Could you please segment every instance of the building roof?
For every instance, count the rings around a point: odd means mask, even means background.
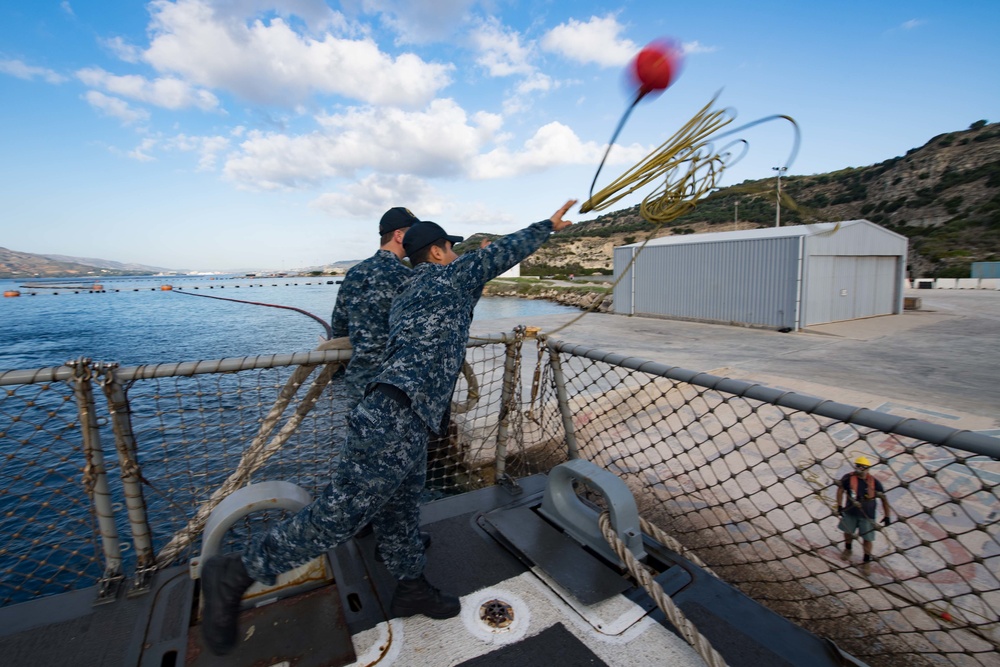
[[[867,220],[861,219],[844,221],[837,223],[831,222],[806,225],[796,225],[746,230],[665,236],[650,240],[646,245],[651,246],[750,240],[807,236],[831,232],[839,223],[841,229],[851,226],[861,224],[869,225],[882,229],[889,234],[896,234]],[[636,247],[641,246],[642,242],[617,247]]]

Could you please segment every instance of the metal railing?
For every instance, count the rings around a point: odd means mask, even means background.
[[[716,573],[754,598],[873,664],[993,664],[1000,639],[999,441],[993,437],[554,341],[532,341],[521,327],[513,332],[470,339],[466,368],[455,391],[451,432],[429,448],[427,499],[497,483],[516,486],[519,476],[545,471],[569,458],[584,457],[618,474],[632,489],[645,519],[668,532]],[[266,479],[289,480],[316,494],[332,475],[344,437],[345,410],[336,371],[351,353],[334,350],[126,368],[81,359],[64,367],[0,373],[0,606],[101,583],[99,600],[113,600],[120,585],[140,595],[156,567],[187,562],[200,549],[198,520],[226,488]],[[860,548],[845,556],[833,501],[836,483],[856,455],[871,457],[898,521],[879,529],[872,563],[861,564]]]

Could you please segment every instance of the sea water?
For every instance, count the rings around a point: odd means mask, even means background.
[[[0,280],[2,291],[17,290],[21,295],[0,300],[0,371],[56,366],[80,357],[127,366],[145,364],[314,350],[326,333],[322,323],[298,311],[223,300],[230,299],[298,308],[328,323],[341,279],[328,277],[155,276],[145,277]],[[491,297],[481,299],[474,314],[477,321],[576,312],[573,308],[539,300]],[[160,289],[168,284],[173,290]]]
[[[314,350],[326,333],[323,323],[329,321],[339,287],[334,277],[275,278],[234,276],[101,278],[97,287],[93,279],[0,280],[2,290],[18,290],[21,295],[0,300],[0,372],[57,366],[81,357],[128,366]],[[0,540],[0,572],[8,573],[0,584],[0,606],[90,584],[101,575],[101,561],[79,543],[90,535],[90,507],[80,489],[82,460],[80,434],[75,426],[55,418],[36,433],[38,411],[50,403],[54,414],[68,396],[65,390],[52,392],[33,387],[6,387],[14,393],[0,407],[0,454],[4,474],[0,484],[0,534],[12,541]],[[212,461],[212,480],[199,478],[198,483],[212,489],[235,465],[242,445],[255,433],[255,427],[247,431],[239,411],[224,410],[230,395],[221,389],[217,395],[202,397],[198,406],[213,417],[196,430],[200,440],[191,447]],[[139,442],[144,473],[155,479],[154,485],[168,484],[159,475],[170,465],[188,466],[186,448],[168,451],[153,444],[183,430],[183,416],[167,411],[160,414],[133,412],[131,423]],[[154,549],[162,548],[177,518],[172,502],[189,502],[186,494],[203,495],[203,490],[180,485],[166,496],[147,488],[145,502],[154,531]],[[512,298],[482,298],[476,308],[476,320],[525,317],[575,311],[553,303]],[[343,411],[331,410],[329,429],[313,425],[312,433],[328,433],[329,465],[335,462],[344,437]],[[61,530],[54,549],[32,546],[46,543],[53,524]],[[291,453],[286,460],[277,455],[268,465],[289,465],[298,470],[297,458]],[[121,484],[112,480],[112,501],[121,507],[124,502]],[[277,387],[263,387],[261,404],[270,405]],[[140,384],[130,389],[130,398],[157,389]],[[325,478],[327,467],[312,464],[309,473]],[[292,310],[250,304],[245,301],[297,308],[316,317]],[[218,378],[220,388],[237,380],[232,375]],[[125,552],[126,571],[134,565],[132,552]],[[109,461],[115,478],[113,449]],[[129,534],[123,523],[118,532]]]

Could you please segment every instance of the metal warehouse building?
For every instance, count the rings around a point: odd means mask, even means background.
[[[614,307],[615,313],[795,330],[812,325],[902,312],[907,246],[907,238],[866,220],[841,221],[838,228],[832,223],[654,238],[640,251],[641,243],[614,248]]]

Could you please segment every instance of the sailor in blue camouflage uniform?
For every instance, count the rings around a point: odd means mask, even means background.
[[[278,575],[308,561],[351,538],[359,527],[372,520],[381,539],[386,568],[399,580],[389,611],[393,617],[421,614],[438,619],[455,617],[461,610],[459,600],[432,587],[423,576],[426,559],[419,535],[419,496],[425,480],[428,431],[438,431],[464,359],[473,310],[486,283],[532,254],[551,234],[572,224],[562,216],[577,202],[570,200],[551,217],[459,257],[451,247],[462,238],[448,235],[437,223],[421,222],[411,227],[404,237],[404,248],[414,267],[412,279],[394,301],[390,313],[390,330],[385,359],[365,396],[348,418],[348,441],[334,479],[314,502],[253,540],[246,553],[213,556],[202,567],[203,616],[202,634],[213,653],[227,654],[237,643],[239,604],[243,593],[255,580],[270,585]]]
[[[384,213],[379,223],[380,247],[375,255],[352,267],[347,273],[340,287],[332,316],[332,338],[349,336],[353,351],[345,376],[346,406],[351,410],[362,399],[365,388],[377,373],[387,343],[389,310],[393,299],[402,289],[410,277],[411,270],[401,261],[405,255],[402,243],[405,232],[420,220],[405,207],[394,207]]]

